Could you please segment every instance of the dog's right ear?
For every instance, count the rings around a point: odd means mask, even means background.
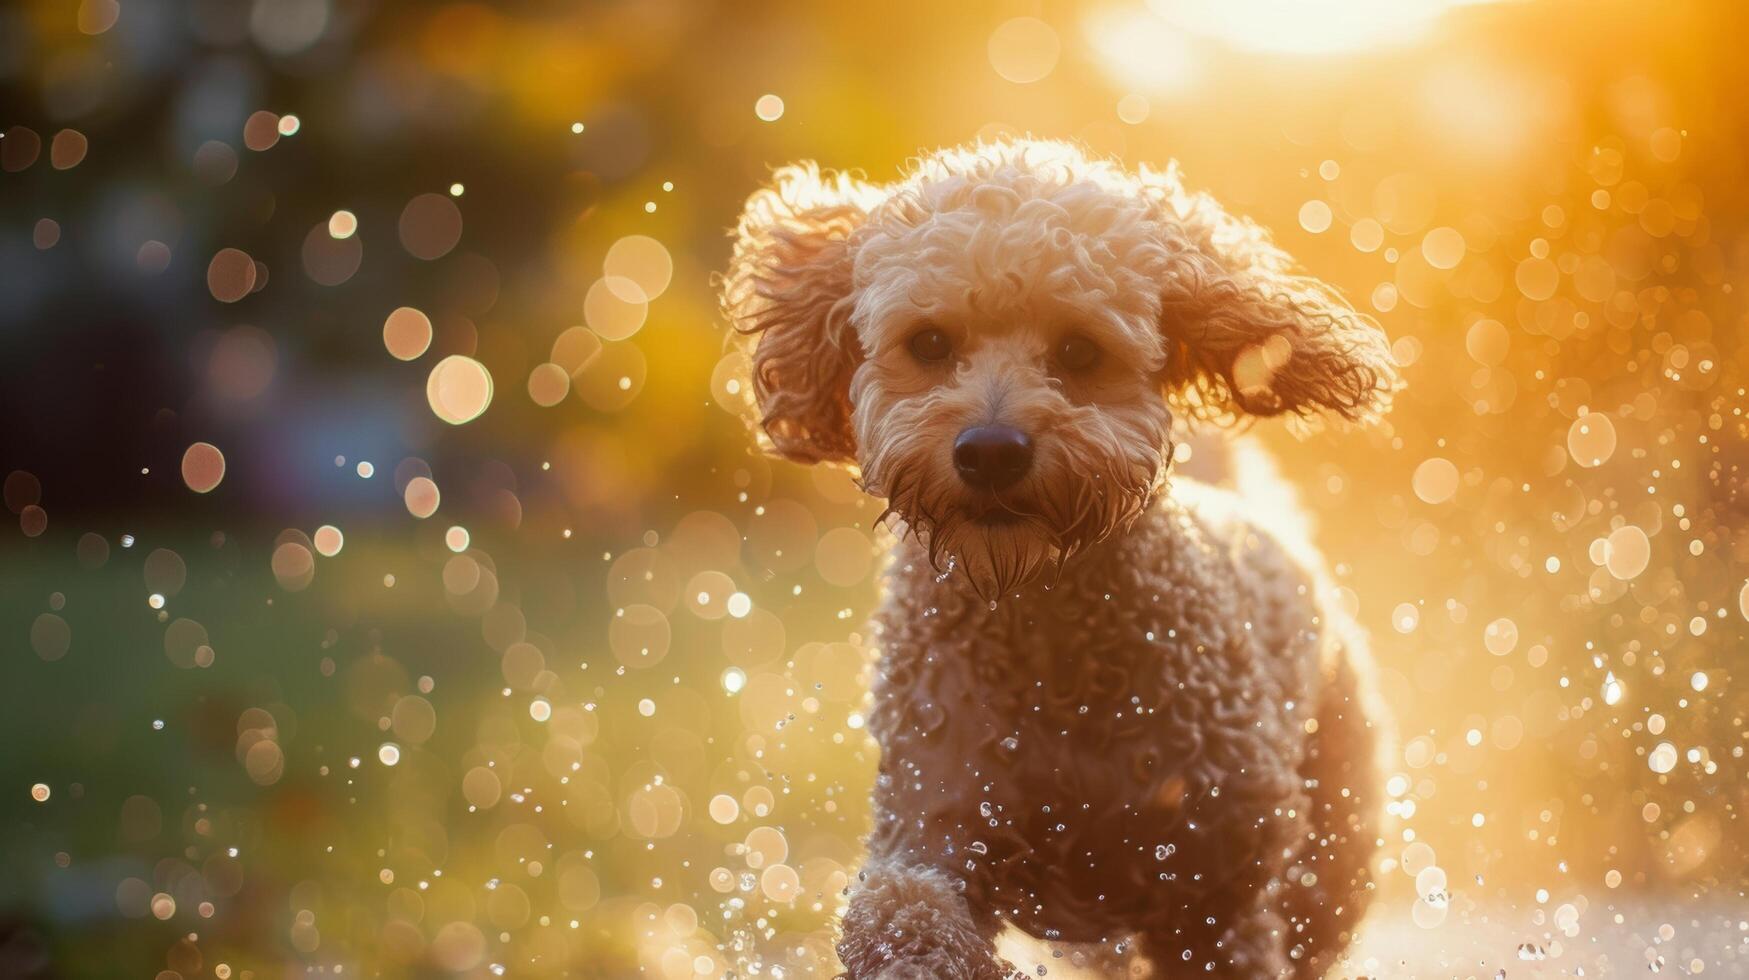
[[[1289,414],[1303,418],[1321,412],[1355,422],[1373,421],[1387,410],[1400,382],[1389,342],[1376,320],[1358,310],[1331,285],[1297,271],[1295,262],[1254,222],[1230,214],[1208,193],[1186,191],[1174,167],[1163,173],[1144,168],[1140,183],[1158,204],[1174,261],[1163,285],[1163,332],[1171,349],[1166,377],[1170,397],[1193,415],[1213,419]]]
[[[877,187],[842,173],[823,173],[811,162],[779,168],[770,184],[751,195],[736,227],[732,258],[721,288],[721,309],[735,330],[750,338],[753,387],[763,428],[774,452],[797,462],[853,461],[856,456],[849,395],[850,378],[864,355],[851,323],[853,258],[850,239],[882,196]]]

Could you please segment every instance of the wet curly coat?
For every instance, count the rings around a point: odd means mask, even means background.
[[[1008,973],[992,942],[1005,923],[1048,941],[1137,947],[1161,973],[1315,977],[1339,953],[1366,904],[1376,828],[1379,726],[1364,650],[1330,594],[1291,505],[1174,477],[1173,418],[1330,414],[1362,422],[1385,410],[1397,380],[1382,331],[1326,284],[1301,274],[1258,227],[1183,187],[1174,170],[1131,172],[1060,143],[1024,140],[945,150],[918,160],[900,181],[880,185],[806,164],[784,168],[746,203],[722,292],[724,311],[749,344],[761,427],[771,450],[794,461],[853,464],[867,492],[887,500],[897,538],[875,630],[881,650],[868,726],[883,748],[868,859],[850,891],[838,950],[849,977],[984,978]],[[988,424],[1024,434],[1030,457],[1010,485],[970,481],[954,450],[961,432]]]

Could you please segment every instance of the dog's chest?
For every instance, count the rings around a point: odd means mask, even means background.
[[[1223,762],[1223,745],[1248,735],[1274,685],[1258,665],[1257,641],[1241,621],[1227,628],[1215,608],[1219,598],[1171,588],[1140,601],[1101,593],[1053,596],[1051,602],[1007,609],[938,607],[925,621],[887,622],[871,727],[883,744],[886,774],[911,788],[922,808],[962,817],[973,793],[981,824],[1001,815],[1052,835],[1068,834],[1076,811],[1166,817],[1180,809],[1185,795],[1203,789]],[[1259,675],[1235,695],[1233,680],[1247,673]]]
[[[1319,639],[1301,623],[1287,630],[1214,569],[1186,570],[1186,562],[1220,563],[1218,555],[1160,553],[1155,558],[1180,561],[1172,576],[1126,564],[991,608],[974,600],[944,593],[918,616],[915,594],[886,607],[877,619],[883,652],[869,725],[883,749],[875,846],[961,867],[992,904],[1037,934],[1084,932],[1126,906],[1140,911],[1159,905],[1163,891],[1190,893],[1217,885],[1223,868],[1254,857],[1229,851],[1247,835],[1230,830],[1268,817],[1291,790],[1276,778],[1297,768],[1307,691]],[[1214,844],[1207,828],[1227,827]]]
[[[1037,585],[996,605],[985,604],[914,566],[901,563],[892,576],[893,596],[875,617],[882,656],[875,683],[871,729],[898,762],[940,755],[959,768],[971,763],[998,769],[1028,792],[1049,785],[1064,791],[1109,792],[1134,801],[1137,789],[1179,775],[1227,741],[1222,735],[1256,726],[1278,728],[1281,703],[1294,700],[1318,640],[1299,618],[1260,606],[1236,578],[1232,557],[1218,548],[1156,524],[1133,551],[1118,550],[1052,586]]]

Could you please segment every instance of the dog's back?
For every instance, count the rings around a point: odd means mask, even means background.
[[[1309,976],[1320,976],[1347,942],[1371,899],[1371,873],[1367,856],[1383,822],[1385,801],[1380,776],[1395,755],[1394,727],[1378,688],[1376,668],[1366,636],[1345,607],[1326,563],[1313,541],[1313,524],[1294,485],[1283,476],[1274,458],[1258,439],[1195,431],[1183,440],[1176,492],[1207,516],[1220,520],[1241,520],[1272,537],[1314,585],[1324,627],[1322,698],[1302,770],[1313,802],[1312,817],[1323,845],[1310,850],[1289,874],[1284,904]]]

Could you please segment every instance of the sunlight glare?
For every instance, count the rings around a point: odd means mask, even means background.
[[[1445,10],[1468,0],[1147,0],[1150,7],[1172,25],[1195,34],[1223,41],[1241,49],[1290,54],[1327,54],[1411,41],[1423,35]]]
[[[1199,71],[1199,65],[1189,42],[1180,30],[1144,9],[1109,8],[1089,13],[1082,22],[1083,33],[1104,67],[1123,86],[1136,92],[1159,96],[1175,94],[1194,87]]]

